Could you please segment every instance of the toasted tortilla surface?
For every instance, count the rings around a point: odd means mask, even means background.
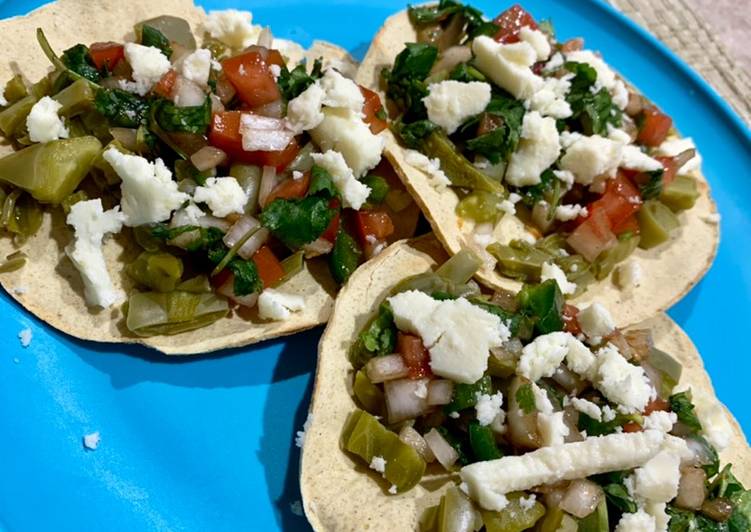
[[[340,436],[348,415],[357,407],[349,392],[353,370],[348,358],[348,352],[361,329],[376,313],[379,304],[400,281],[409,276],[428,271],[447,259],[437,240],[430,236],[396,243],[355,272],[336,300],[334,311],[319,345],[319,360],[301,461],[301,488],[305,513],[313,528],[318,531],[378,530],[389,531],[416,530],[423,509],[437,504],[443,492],[459,475],[450,476],[437,465],[430,465],[422,482],[410,491],[397,495],[388,494],[389,485],[381,476],[341,449]],[[690,340],[672,320],[662,313],[639,324],[638,328],[651,328],[657,347],[677,358],[684,367],[680,385],[692,387],[695,401],[717,399],[699,354]],[[739,425],[728,412],[734,435],[730,446],[720,454],[722,464],[732,463],[735,474],[747,485],[751,484],[751,450]]]
[[[720,236],[718,223],[712,221],[717,210],[706,178],[699,171],[691,174],[697,181],[699,196],[694,207],[679,214],[681,225],[669,242],[649,250],[637,249],[627,260],[639,265],[643,273],[640,286],[621,290],[611,277],[592,283],[585,292],[570,301],[576,305],[585,305],[593,301],[600,301],[608,304],[617,323],[621,326],[637,323],[669,308],[689,292],[701,279],[709,269],[716,255]],[[516,291],[521,287],[521,282],[502,276],[495,268],[495,259],[481,246],[476,243],[472,235],[474,222],[457,217],[456,208],[460,198],[450,189],[436,190],[428,176],[405,161],[405,150],[391,134],[387,142],[385,153],[430,223],[435,233],[449,253],[453,254],[466,247],[473,249],[483,258],[484,264],[475,276],[479,281],[494,289],[501,288]],[[416,41],[417,37],[405,10],[388,18],[377,34],[358,72],[357,81],[385,96],[379,85],[380,71],[385,67],[390,68],[396,56],[404,47],[404,43]],[[493,233],[494,240],[503,244],[529,233],[517,217],[505,215],[495,227]]]
[[[241,315],[235,312],[207,327],[173,336],[138,337],[126,330],[122,308],[103,309],[87,307],[83,295],[83,285],[79,273],[64,253],[64,248],[73,238],[72,228],[68,227],[60,208],[45,213],[41,230],[21,247],[28,257],[27,265],[17,271],[0,275],[0,283],[8,294],[28,310],[55,328],[80,339],[114,343],[141,343],[167,354],[194,354],[241,346],[301,331],[323,323],[328,319],[337,287],[322,260],[307,262],[305,269],[285,283],[282,290],[305,296],[305,308],[284,321],[267,322],[259,319],[255,309]],[[189,22],[198,41],[204,33],[199,29],[207,14],[189,0],[162,0],[156,3],[145,0],[117,1],[58,0],[23,16],[0,21],[0,30],[5,42],[4,57],[0,64],[0,82],[5,82],[19,70],[28,80],[36,81],[48,73],[52,67],[36,42],[36,28],[42,28],[57,54],[78,43],[133,39],[133,25],[142,20],[166,14],[184,18]],[[127,229],[120,234],[105,241],[104,253],[115,288],[129,292],[134,286],[123,268],[136,258],[140,250]],[[354,65],[354,61],[344,49],[322,41],[315,41],[309,50],[291,51],[289,60],[295,61],[323,56],[325,64]],[[0,239],[0,260],[17,249],[7,236]],[[12,152],[12,146],[0,145],[0,156]]]

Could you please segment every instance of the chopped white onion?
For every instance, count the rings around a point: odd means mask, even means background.
[[[399,438],[405,443],[413,447],[422,457],[428,463],[435,461],[435,457],[424,438],[412,427],[406,424],[399,433]]]
[[[253,234],[241,247],[238,251],[238,255],[245,259],[250,260],[253,256],[268,240],[271,232],[266,228],[262,227]]]
[[[210,146],[205,146],[191,155],[190,159],[194,166],[201,172],[214,168],[224,163],[227,159],[227,155],[223,150]]]
[[[261,207],[262,208],[266,206],[266,202],[270,194],[277,185],[277,177],[276,168],[272,166],[264,166],[261,177],[258,196],[258,202]]]
[[[284,116],[286,107],[282,99],[279,99],[272,102],[253,108],[253,113],[266,117],[281,119]]]
[[[236,90],[232,84],[224,77],[220,77],[217,81],[215,91],[221,102],[225,105],[229,104],[232,100],[236,94]]]
[[[237,220],[223,238],[223,241],[228,248],[232,248],[238,241],[250,231],[259,227],[261,222],[249,215],[244,215]]]
[[[447,379],[434,379],[436,380],[431,380],[428,386],[428,392],[427,401],[429,405],[433,406],[449,404],[452,401],[454,385],[452,381]]]
[[[267,48],[267,49],[272,47],[274,38],[269,27],[267,26],[262,29],[259,35],[257,43],[258,46]]]
[[[593,482],[588,480],[573,480],[569,486],[559,504],[560,508],[569,513],[581,519],[592,513],[596,508],[603,496],[603,491],[601,487]]]
[[[435,73],[452,70],[457,64],[468,62],[472,57],[472,52],[470,46],[460,46],[452,46],[442,52],[439,59],[432,68],[431,73]]]
[[[405,377],[409,374],[409,369],[405,364],[401,355],[397,354],[373,357],[368,362],[365,367],[368,378],[372,383],[379,383],[391,380],[400,379]]]
[[[388,423],[396,423],[418,417],[427,411],[429,407],[425,397],[420,396],[425,394],[419,392],[427,385],[428,379],[420,379],[414,380],[406,378],[407,379],[391,380],[384,382],[384,392],[387,411]]]
[[[459,457],[457,452],[435,428],[434,428],[424,435],[424,439],[437,460],[445,469],[449,470],[455,464]]]
[[[683,167],[686,163],[695,157],[696,153],[695,149],[691,148],[684,151],[675,156],[673,162],[675,168],[679,169]]]
[[[248,113],[244,113],[241,117],[240,132],[242,136],[243,151],[283,151],[294,137],[294,132],[286,127],[286,121],[282,119]]]
[[[212,93],[210,94],[211,104],[211,109],[212,113],[220,113],[225,111],[225,107],[218,95]]]
[[[319,238],[303,246],[304,255],[306,259],[308,259],[327,254],[331,252],[333,248],[333,243],[323,238]]]
[[[707,475],[703,469],[694,467],[681,468],[681,475],[677,495],[675,501],[675,505],[681,508],[692,510],[698,510],[703,504],[707,494],[706,485]]]
[[[192,81],[178,75],[173,91],[173,100],[176,106],[181,107],[186,107],[199,106],[203,105],[206,99],[206,95],[203,89],[198,85]]]

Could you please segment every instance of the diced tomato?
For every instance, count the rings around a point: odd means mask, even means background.
[[[225,284],[230,278],[234,274],[227,268],[225,268],[215,275],[210,277],[210,283],[212,287],[217,288]]]
[[[105,68],[111,72],[124,57],[124,45],[113,42],[98,42],[92,44],[89,48],[90,56],[97,69],[101,70]]]
[[[628,433],[633,433],[642,431],[642,426],[635,422],[627,422],[627,423],[623,425],[623,432]]]
[[[580,37],[576,37],[566,41],[560,45],[560,50],[563,54],[582,50],[584,46],[584,40]]]
[[[270,65],[272,64],[281,67],[286,67],[285,61],[280,51],[275,49],[269,49],[266,58],[266,62]]]
[[[598,210],[604,211],[610,222],[611,228],[618,226],[638,211],[642,203],[641,196],[638,189],[626,178],[621,173],[614,178],[608,181],[607,187],[605,193],[597,200],[593,202],[587,207],[590,212]]]
[[[280,262],[268,246],[264,245],[256,251],[252,258],[257,268],[259,276],[263,283],[264,289],[272,286],[277,282],[284,277],[284,270]]]
[[[305,196],[308,190],[310,183],[310,172],[306,172],[299,179],[289,178],[279,183],[271,192],[266,200],[267,205],[276,199],[292,199],[301,198]]]
[[[655,147],[660,145],[666,138],[672,126],[672,119],[667,115],[663,113],[656,107],[651,105],[645,108],[642,115],[642,121],[637,138],[637,142],[646,146]]]
[[[362,112],[363,112],[364,116],[363,120],[370,126],[370,129],[373,134],[377,134],[384,130],[388,125],[386,121],[378,117],[378,113],[383,112],[383,106],[379,96],[376,92],[370,90],[360,85],[360,90],[365,100]]]
[[[361,245],[368,243],[368,238],[379,240],[384,240],[394,232],[394,226],[388,214],[381,211],[357,211],[355,214],[357,230]]]
[[[240,55],[232,57],[223,61],[222,66],[224,74],[236,90],[239,98],[250,107],[254,107],[273,102],[281,98],[281,94],[267,61],[259,51],[249,51]]]
[[[580,334],[582,331],[579,323],[577,317],[579,310],[576,306],[568,304],[564,304],[563,311],[562,315],[564,323],[564,331],[576,335]]]
[[[661,162],[664,168],[664,172],[662,178],[663,187],[669,185],[675,178],[679,169],[679,166],[674,157],[660,156],[662,157],[656,157],[657,160]]]
[[[429,353],[418,336],[399,332],[397,340],[397,351],[402,357],[406,366],[409,368],[409,377],[412,379],[417,379],[428,376],[432,376],[432,372],[430,368],[430,357]]]
[[[647,416],[656,411],[669,411],[669,403],[665,400],[658,397],[651,400],[646,406],[643,412],[643,415]]]
[[[528,27],[532,29],[537,29],[537,24],[532,16],[517,3],[496,17],[493,21],[499,28],[494,37],[495,40],[502,43],[513,43],[519,41],[519,33],[522,27]]]
[[[612,227],[613,232],[617,237],[625,233],[629,232],[633,234],[640,234],[640,227],[637,219],[635,215],[631,215],[622,222]]]
[[[220,113],[215,113],[212,118],[211,127],[209,133],[209,143],[226,152],[232,160],[242,163],[264,166],[274,166],[278,172],[283,171],[295,158],[299,152],[300,148],[297,140],[293,138],[285,149],[280,151],[244,151],[242,145],[242,137],[240,133],[241,111],[227,111]]]
[[[177,73],[174,69],[170,69],[169,71],[165,73],[157,84],[152,88],[153,92],[161,96],[166,98],[170,98],[175,84],[177,80]]]
[[[604,209],[595,209],[589,212],[588,218],[582,223],[571,233],[567,239],[567,243],[578,253],[584,257],[588,262],[593,262],[601,252],[609,248],[616,242],[616,238],[611,229],[610,221]]]
[[[335,198],[329,202],[329,207],[333,209],[338,209],[334,217],[333,217],[326,230],[322,233],[321,238],[333,243],[335,242],[337,234],[338,233],[341,221],[341,215],[339,210],[339,200]]]

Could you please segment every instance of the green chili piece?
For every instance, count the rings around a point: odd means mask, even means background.
[[[197,294],[206,293],[212,293],[212,288],[209,279],[206,275],[199,275],[184,281],[177,285],[176,290]]]
[[[330,256],[329,265],[333,276],[337,283],[342,284],[347,281],[350,276],[358,266],[360,257],[362,252],[354,239],[349,234],[344,231],[340,230],[336,238],[333,249]]]
[[[387,195],[388,195],[390,188],[386,180],[378,175],[370,174],[361,179],[362,182],[371,189],[371,191],[367,201],[372,204],[379,204],[385,201]]]
[[[262,167],[255,165],[233,164],[230,168],[229,175],[235,178],[243,189],[248,194],[249,200],[246,205],[246,213],[253,214],[258,210],[258,197],[262,172]]]
[[[609,519],[606,499],[603,496],[594,512],[579,520],[578,532],[609,532]]]
[[[445,493],[442,498],[435,516],[434,527],[429,530],[439,532],[473,532],[480,529],[482,525],[482,520],[480,514],[475,508],[473,504],[467,496],[457,487],[451,486]]]
[[[367,376],[365,370],[361,369],[356,373],[353,385],[353,393],[359,402],[366,411],[374,415],[383,416],[385,409],[385,402],[384,395],[381,389],[370,381]]]
[[[478,170],[470,161],[466,159],[446,135],[435,130],[421,142],[422,151],[430,158],[436,158],[440,160],[442,169],[453,185],[473,190],[480,190],[503,195],[504,189],[500,182],[493,180]]]
[[[61,203],[63,210],[66,215],[69,214],[72,206],[81,201],[85,201],[89,199],[89,198],[86,192],[82,190],[79,190],[74,193],[66,197]]]
[[[182,260],[166,252],[156,251],[143,251],[134,262],[128,265],[127,272],[135,281],[146,287],[159,292],[170,292],[174,291],[182,276],[183,270],[183,265]]]
[[[509,504],[500,512],[481,510],[483,521],[487,532],[521,532],[532,528],[546,513],[546,508],[541,502],[536,501],[530,506],[521,504],[520,499],[526,496],[524,493],[511,493],[506,496]]]
[[[283,276],[274,286],[280,285],[284,283],[301,271],[304,267],[304,251],[299,250],[281,261],[281,265],[284,272]]]
[[[169,293],[147,292],[134,292],[129,299],[127,313],[126,326],[130,331],[139,336],[167,335],[176,334],[206,326],[223,317],[228,313],[229,309],[226,299],[217,297],[213,293],[203,294],[195,294],[179,291]]]
[[[491,223],[495,225],[504,213],[498,207],[499,203],[504,199],[500,193],[477,190],[471,193],[460,200],[455,211],[461,218],[473,220],[477,223]]]
[[[642,205],[637,214],[640,230],[640,238],[639,247],[646,249],[652,248],[668,240],[672,231],[678,228],[680,223],[674,213],[664,204],[657,200],[649,200]]]
[[[53,99],[62,105],[58,112],[59,115],[71,118],[80,114],[93,108],[94,98],[95,94],[91,84],[86,79],[79,79],[55,95]]]
[[[527,243],[517,240],[513,240],[507,245],[503,245],[497,242],[492,243],[487,247],[487,251],[498,261],[496,267],[503,275],[528,282],[540,280],[542,264],[553,259],[553,255]]]
[[[162,15],[137,23],[134,27],[134,31],[138,42],[141,42],[143,37],[143,27],[148,26],[158,31],[169,41],[176,43],[190,51],[197,49],[195,38],[188,22],[179,17],[168,15]]]
[[[29,95],[18,100],[0,112],[0,129],[5,137],[12,137],[20,128],[25,126],[25,121],[33,106],[38,100],[35,96]]]
[[[21,268],[26,264],[27,257],[24,253],[19,251],[7,256],[5,261],[2,263],[0,263],[0,273],[7,273],[19,270]]]
[[[0,181],[12,184],[28,192],[39,201],[45,203],[59,204],[76,189],[91,168],[102,147],[100,142],[95,137],[88,136],[69,139],[63,139],[34,145],[8,155],[0,160]]]
[[[591,266],[591,270],[597,280],[603,280],[612,272],[616,265],[628,258],[638,246],[640,239],[639,235],[630,234],[619,238],[615,245],[601,252]]]
[[[436,271],[435,274],[453,283],[459,284],[463,284],[468,282],[480,267],[482,263],[480,259],[475,253],[468,249],[462,249],[439,267]]]
[[[656,369],[660,376],[660,381],[657,390],[659,397],[666,399],[671,395],[674,388],[680,380],[682,372],[682,365],[677,360],[667,353],[653,347],[650,351],[648,361],[651,366]]]
[[[421,479],[425,471],[426,464],[414,448],[400,440],[397,434],[387,429],[372,415],[362,410],[357,409],[352,413],[346,423],[342,436],[343,447],[348,451],[360,457],[368,466],[374,457],[378,456],[383,458],[386,462],[384,476],[386,480],[396,487],[398,492],[404,492],[415,486]]]
[[[448,413],[453,412],[457,412],[475,406],[477,402],[477,394],[488,394],[492,393],[492,384],[490,376],[486,375],[476,382],[472,384],[459,383],[455,384],[452,400],[449,404],[444,407],[444,411]]]
[[[664,187],[660,196],[659,200],[675,212],[692,208],[694,206],[699,194],[697,187],[696,179],[689,176],[679,175],[668,185]]]
[[[28,95],[28,90],[21,75],[17,74],[7,82],[3,92],[3,95],[8,103],[13,103],[23,98]]]
[[[476,461],[486,461],[500,458],[504,455],[497,446],[492,428],[489,426],[483,426],[476,419],[470,422],[468,429],[470,445]]]

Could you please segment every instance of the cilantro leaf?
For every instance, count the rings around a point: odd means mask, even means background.
[[[397,332],[391,308],[388,303],[384,302],[379,306],[378,313],[361,331],[349,354],[350,363],[357,369],[363,367],[372,357],[390,354],[395,350],[397,338]]]
[[[101,89],[96,92],[94,102],[95,107],[98,112],[107,118],[111,126],[131,128],[136,128],[140,125],[145,122],[149,109],[149,104],[143,99],[134,94],[118,89]]]
[[[637,505],[630,495],[625,487],[622,483],[613,483],[603,486],[603,489],[609,502],[625,513],[633,513],[637,511]]]
[[[316,195],[298,199],[276,199],[262,211],[260,218],[262,225],[267,228],[280,240],[291,249],[295,250],[317,239],[327,228],[336,213],[335,209],[329,207],[329,198]]]
[[[339,196],[339,191],[336,186],[330,173],[325,169],[314,164],[311,169],[311,181],[308,191],[308,195],[310,196],[322,193],[328,197],[331,198]]]
[[[541,182],[536,185],[525,187],[520,189],[523,203],[530,208],[540,201],[550,198],[556,195],[556,189],[560,189],[561,182],[556,177],[554,173],[551,169],[546,169],[541,175]],[[555,206],[553,204],[553,211]]]
[[[492,121],[495,125],[493,129],[466,142],[467,149],[485,157],[494,164],[507,160],[516,149],[520,140],[523,120],[525,112],[523,103],[510,97],[499,96],[495,95],[484,111],[490,115],[487,119]],[[463,131],[478,124],[479,117],[465,124]]]
[[[738,532],[751,530],[751,490],[748,491],[736,492],[731,498],[735,508],[730,518],[727,523],[729,532]]]
[[[486,82],[487,78],[484,74],[468,63],[458,63],[449,74],[449,79],[464,82],[468,82],[477,81]]]
[[[438,51],[436,47],[425,43],[407,43],[405,49],[397,55],[391,70],[384,69],[381,73],[387,88],[386,93],[388,98],[401,108],[409,121],[419,120],[425,118],[427,113],[422,100],[429,92],[424,80],[429,74],[438,56]]]
[[[673,395],[669,397],[670,410],[677,414],[678,421],[682,423],[694,433],[698,433],[702,431],[702,426],[695,412],[695,408],[692,402],[691,390],[687,390]]]
[[[277,81],[278,87],[287,101],[291,100],[298,96],[303,92],[318,79],[322,77],[322,60],[319,58],[314,61],[313,67],[309,75],[307,72],[305,63],[298,64],[292,71],[283,66]]]
[[[607,125],[619,126],[621,122],[622,111],[612,103],[612,99],[607,89],[603,88],[593,94],[592,90],[597,80],[597,71],[586,63],[566,62],[563,66],[575,75],[571,82],[571,88],[566,98],[571,107],[573,114],[568,123],[578,123],[579,127],[588,135],[594,134],[607,135]]]
[[[570,91],[582,92],[589,89],[596,83],[597,77],[597,73],[595,69],[586,63],[568,61],[563,66],[570,72],[574,74],[574,78],[570,81],[571,85]]]
[[[733,529],[729,523],[719,523],[700,513],[695,513],[691,511],[680,509],[672,505],[668,505],[666,510],[670,518],[667,532],[724,532],[738,530],[749,530],[746,526],[739,529]]]
[[[551,279],[536,285],[525,285],[517,296],[519,301],[521,310],[526,314],[536,319],[534,327],[538,334],[545,334],[556,331],[561,331],[564,325],[562,314],[564,299],[559,287],[555,280]]]
[[[406,146],[412,148],[418,148],[423,139],[439,128],[436,124],[426,119],[406,124],[400,121],[394,124],[395,133]]]
[[[709,492],[708,497],[711,499],[722,497],[731,498],[737,493],[745,491],[743,484],[736,478],[732,472],[732,464],[727,464],[712,482],[709,487]]]
[[[649,180],[644,184],[639,187],[643,199],[646,200],[658,198],[662,192],[663,186],[663,178],[664,170],[660,169],[650,172],[646,172],[649,176]]]
[[[520,409],[526,414],[530,414],[536,410],[536,402],[531,383],[521,384],[517,390],[515,395],[515,399]]]
[[[329,264],[332,275],[339,284],[345,283],[359,265],[359,260],[361,255],[361,251],[356,241],[344,230],[340,230],[335,240],[333,249],[329,258]]]
[[[66,67],[72,71],[95,83],[101,81],[101,75],[90,56],[89,48],[82,44],[78,44],[62,52],[61,60]]]
[[[170,41],[164,34],[157,29],[151,26],[143,25],[141,29],[141,44],[144,46],[148,46],[157,48],[169,59],[173,52]]]
[[[208,128],[211,118],[211,102],[207,97],[203,105],[197,106],[179,107],[169,100],[162,100],[157,104],[155,115],[157,123],[164,131],[171,132],[182,132],[196,134],[204,134]]]
[[[264,288],[260,278],[255,262],[251,260],[244,260],[236,256],[228,263],[227,267],[234,275],[233,289],[235,294],[239,296],[244,296],[255,292],[259,292]]]
[[[408,6],[408,15],[411,23],[416,26],[424,26],[439,23],[450,16],[462,11],[464,6],[460,3],[453,0],[442,0],[437,4],[425,5],[416,7]]]
[[[490,375],[485,375],[477,381],[471,384],[463,383],[455,383],[451,402],[443,408],[446,413],[456,412],[473,407],[477,404],[478,395],[492,393],[492,381]]]

